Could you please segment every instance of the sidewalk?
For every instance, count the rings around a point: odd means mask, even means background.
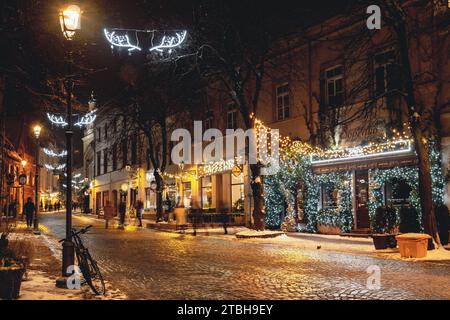
[[[10,241],[24,240],[32,242],[34,249],[34,255],[22,282],[19,299],[20,300],[105,300],[123,299],[127,297],[117,290],[113,290],[106,282],[107,292],[106,296],[97,296],[93,295],[88,286],[82,286],[81,289],[61,289],[56,287],[56,280],[61,276],[61,247],[57,240],[51,237],[47,233],[47,228],[40,224],[41,235],[35,235],[26,229],[24,223],[18,222],[16,229],[9,236]]]
[[[29,266],[21,286],[19,300],[76,300],[85,299],[85,292],[81,290],[74,290],[60,289],[55,286],[56,280],[60,274],[60,263],[51,250],[48,245],[48,239],[41,228],[42,235],[34,235],[23,228],[23,224],[19,223],[17,228],[9,237],[10,241],[24,240],[32,242],[34,249],[34,256]]]

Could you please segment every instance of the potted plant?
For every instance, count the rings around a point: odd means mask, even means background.
[[[0,237],[0,299],[10,300],[13,299],[17,299],[19,296],[22,279],[25,272],[25,264],[21,259],[16,257],[13,251],[9,249],[8,232],[3,232]]]
[[[395,238],[395,230],[397,223],[397,217],[395,208],[388,206],[378,207],[376,210],[374,220],[372,224],[372,229],[373,233],[372,236],[374,245],[376,250],[380,250],[390,248],[395,248],[397,244]]]
[[[375,248],[377,250],[387,249],[388,247],[388,234],[385,233],[386,225],[386,220],[384,207],[378,207],[375,212],[375,214],[374,218],[372,222],[372,233],[373,231],[372,237]]]

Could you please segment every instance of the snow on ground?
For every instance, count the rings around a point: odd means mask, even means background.
[[[118,290],[114,289],[111,284],[105,281],[106,293],[104,296],[94,296],[86,284],[77,290],[62,289],[56,287],[56,280],[59,276],[62,253],[61,246],[57,239],[45,234],[35,235],[29,232],[19,224],[17,230],[21,232],[11,233],[9,237],[11,241],[22,240],[26,240],[32,242],[37,250],[35,256],[22,283],[19,300],[80,300],[84,299],[103,300],[122,300],[128,297]]]
[[[22,283],[19,300],[76,300],[83,299],[83,292],[79,290],[74,290],[62,289],[55,287],[55,279],[49,278],[47,274],[39,271],[34,270],[30,270],[27,281],[23,281]]]
[[[268,230],[260,231],[248,229],[248,230],[243,231],[236,233],[236,237],[239,238],[272,238],[284,235],[284,232],[280,231],[274,231]]]

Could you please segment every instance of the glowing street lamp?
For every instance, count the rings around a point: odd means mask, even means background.
[[[66,8],[60,11],[60,21],[61,29],[63,34],[67,40],[72,40],[75,35],[76,31],[81,29],[81,10],[79,6],[75,5],[68,5]]]
[[[33,129],[34,134],[37,140],[38,138],[39,140],[40,134],[42,129],[40,125],[35,125]]]

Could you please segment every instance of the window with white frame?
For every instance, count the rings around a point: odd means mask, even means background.
[[[343,66],[336,66],[326,70],[325,73],[325,88],[326,92],[325,93],[326,105],[332,107],[339,107],[343,105],[344,92],[343,85]]]
[[[384,94],[390,91],[400,88],[400,73],[399,66],[397,62],[395,51],[392,49],[377,53],[374,56],[374,87],[375,96],[379,96]]]
[[[232,102],[227,104],[227,124],[226,129],[236,129],[237,127],[237,109],[235,103]]]
[[[284,120],[290,117],[290,93],[289,86],[288,82],[276,87],[276,92],[277,120]]]

